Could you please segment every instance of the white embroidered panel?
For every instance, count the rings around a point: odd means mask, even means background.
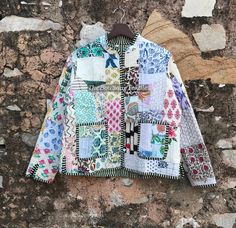
[[[135,170],[142,172],[151,173],[156,173],[165,175],[178,176],[179,176],[179,163],[172,163],[160,160],[149,160],[140,158],[137,154],[130,154],[126,153],[124,157],[125,165],[125,167],[130,169]]]
[[[83,80],[94,81],[106,81],[105,74],[105,64],[106,62],[104,57],[98,57],[90,56],[92,57],[82,58],[78,58],[77,61],[77,65],[76,78],[79,78]]]
[[[137,47],[133,47],[129,49],[125,54],[125,67],[132,67],[139,66],[138,62],[139,54],[139,48]]]
[[[148,89],[151,93],[142,100],[140,100],[139,105],[139,111],[143,112],[146,111],[152,110],[161,112],[163,109],[163,102],[165,95],[167,82],[167,78],[166,73],[162,73],[148,74],[140,73],[139,76],[139,85],[148,85]]]
[[[193,112],[190,108],[189,110],[185,110],[182,114],[182,120],[184,123],[185,124],[181,124],[181,133],[182,135],[180,143],[182,147],[194,145],[201,143],[203,140],[201,132],[198,126],[197,120],[196,119],[191,112]]]
[[[165,159],[166,162],[177,163],[179,163],[181,159],[180,148],[180,128],[178,128],[175,130],[176,138],[177,141],[171,140],[173,141],[169,144],[169,148],[167,153],[167,157]]]

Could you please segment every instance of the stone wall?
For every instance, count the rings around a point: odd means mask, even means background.
[[[236,28],[236,2],[232,0],[201,0],[197,1],[189,0],[151,1],[130,0],[118,1],[98,0],[82,1],[70,0],[33,1],[2,0],[0,4],[0,159],[0,227],[56,227],[206,227],[236,227],[236,98]],[[127,12],[123,21],[128,24],[133,31],[138,31],[145,37],[156,42],[172,51],[185,83],[210,155],[218,183],[217,188],[193,188],[186,177],[183,181],[162,179],[155,180],[149,179],[144,180],[121,178],[89,178],[58,175],[52,186],[23,177],[27,166],[43,120],[46,113],[47,100],[51,99],[63,66],[68,55],[75,45],[79,45],[106,30],[110,31],[113,23],[120,21],[121,12],[111,13],[119,3]]]

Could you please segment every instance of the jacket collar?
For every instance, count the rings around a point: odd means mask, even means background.
[[[106,51],[112,50],[121,53],[121,49],[120,51],[117,46],[112,42],[108,39],[108,32],[105,32],[104,34],[97,38],[97,40],[102,46]],[[135,32],[134,38],[129,42],[123,41],[126,47],[127,48],[123,49],[123,52],[127,52],[130,48],[137,45],[142,36],[141,35],[139,32]]]

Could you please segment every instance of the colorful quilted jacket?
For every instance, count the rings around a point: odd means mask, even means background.
[[[57,173],[69,175],[94,176],[102,177],[107,176],[120,176],[134,178],[151,178],[162,177],[174,179],[181,179],[187,177],[192,186],[216,186],[216,180],[209,155],[196,118],[180,74],[171,52],[154,42],[143,37],[140,33],[136,32],[133,39],[121,36],[109,39],[106,33],[85,45],[75,48],[68,57],[60,77],[40,131],[31,159],[25,172],[25,176],[48,183],[52,183]]]

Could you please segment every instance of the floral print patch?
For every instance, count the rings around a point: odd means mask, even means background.
[[[166,72],[167,70],[167,64],[170,58],[170,52],[164,49],[152,42],[140,42],[139,49],[140,47],[140,71],[143,73],[151,74],[161,72]]]
[[[127,96],[137,95],[138,93],[138,86],[139,82],[138,78],[139,74],[138,76],[139,67],[128,67],[130,68],[125,68],[125,72],[124,89],[124,94]]]
[[[113,85],[119,85],[120,83],[120,73],[119,68],[107,68],[105,69],[106,79],[106,84]]]
[[[167,88],[166,94],[164,98],[164,105],[162,113],[163,117],[163,121],[169,122],[171,126],[177,126],[180,124],[181,118],[181,112],[182,112],[178,104],[178,101],[175,95],[174,90],[169,87],[170,88]]]
[[[136,96],[128,96],[124,98],[125,108],[125,121],[129,119],[133,119],[133,121],[136,117],[137,119],[138,111],[138,97]]]
[[[111,100],[106,103],[106,118],[108,122],[108,131],[109,133],[114,132],[120,132],[121,128],[121,123],[120,125],[121,119],[121,101],[119,100]]]
[[[189,147],[182,147],[180,151],[183,159],[186,164],[188,168],[188,172],[192,179],[196,180],[197,179],[205,179],[209,177],[213,177],[213,170],[210,161],[209,155],[207,151],[206,146],[202,143],[198,143],[200,144],[193,145]]]
[[[113,68],[117,68],[118,70],[119,64],[118,57],[116,52],[112,52],[112,51],[109,52],[105,51],[104,54],[106,61],[105,68],[111,69]]]
[[[164,123],[140,123],[140,133],[139,140],[140,138],[139,145],[139,149],[138,153],[140,157],[146,158],[150,158],[163,159],[167,156],[168,144],[172,143],[171,142],[169,136],[169,125]],[[172,132],[172,139],[174,135],[174,132]]]
[[[77,49],[77,57],[80,58],[93,57],[91,56],[96,57],[104,56],[104,50],[101,45],[100,45],[96,43],[92,43],[90,44],[90,43],[88,44],[83,46]]]
[[[76,122],[79,123],[89,123],[94,122],[97,120],[96,115],[96,100],[94,96],[91,92],[82,90],[80,91],[75,91],[74,94],[75,106],[76,118]]]
[[[96,122],[98,123],[92,123],[88,125],[82,125],[78,124],[76,128],[76,132],[77,140],[76,138],[77,144],[77,149],[78,159],[85,159],[90,158],[101,157],[107,155],[108,137],[106,124],[101,122]]]
[[[190,106],[190,105],[186,96],[182,88],[183,86],[183,84],[179,83],[179,82],[175,76],[173,74],[171,79],[173,83],[173,87],[174,91],[179,103],[182,110],[185,110],[189,108]]]
[[[56,174],[58,170],[58,161],[59,161],[62,144],[61,138],[62,136],[63,129],[63,125],[61,124],[58,125],[57,122],[56,122],[49,118],[47,118],[41,128],[37,142],[29,165],[27,171],[28,174],[32,174],[34,170],[35,166],[35,164],[38,164],[37,169],[35,175],[36,175],[43,179],[48,179]]]

